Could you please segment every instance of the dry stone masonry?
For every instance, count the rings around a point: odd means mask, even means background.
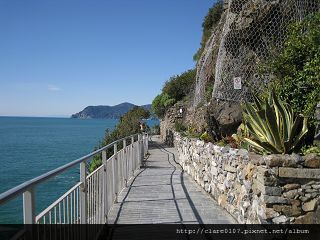
[[[179,162],[183,169],[224,208],[237,219],[238,223],[294,223],[301,224],[320,223],[320,157],[314,154],[302,156],[296,154],[286,155],[271,155],[263,156],[251,153],[244,149],[235,149],[227,147],[221,147],[195,139],[190,139],[183,137],[178,133],[174,133],[174,143],[179,153]]]

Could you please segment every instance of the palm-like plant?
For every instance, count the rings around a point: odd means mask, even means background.
[[[308,119],[301,115],[294,113],[291,107],[280,100],[272,90],[269,95],[268,99],[263,100],[257,97],[254,97],[254,104],[246,103],[244,104],[243,113],[243,117],[245,125],[251,137],[243,139],[252,146],[255,151],[262,153],[291,153],[298,150],[304,137],[308,131],[307,123]]]

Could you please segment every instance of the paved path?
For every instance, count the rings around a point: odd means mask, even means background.
[[[146,166],[142,168],[129,187],[125,189],[119,194],[118,201],[111,210],[108,221],[109,223],[122,224],[138,224],[161,223],[198,224],[225,224],[236,223],[234,219],[224,210],[218,206],[216,202],[197,185],[187,174],[182,172],[180,166],[175,163],[177,156],[175,148],[165,148],[159,143],[159,139],[152,137],[154,141],[149,143],[149,151],[150,155],[145,164]]]

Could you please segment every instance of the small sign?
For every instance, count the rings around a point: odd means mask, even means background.
[[[234,89],[240,89],[238,90],[242,89],[242,84],[241,77],[234,77],[233,82],[234,80]]]

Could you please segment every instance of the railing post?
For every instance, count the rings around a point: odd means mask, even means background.
[[[131,136],[131,154],[130,158],[131,166],[132,176],[134,176],[134,166],[133,168],[134,164],[134,160],[135,162],[134,156],[135,158],[134,153],[134,136]]]
[[[114,202],[117,203],[118,191],[118,160],[117,151],[118,153],[117,147],[117,143],[115,143],[114,146],[114,163],[113,176],[113,180],[115,192],[115,198]]]
[[[128,173],[127,168],[127,162],[128,156],[127,158],[126,143],[126,139],[124,139],[123,142],[124,157],[124,161],[123,159],[124,162],[123,165],[125,165],[124,174],[123,173],[125,187],[127,187],[127,182],[128,176],[127,171]]]
[[[80,223],[83,224],[87,224],[87,184],[86,178],[87,174],[86,169],[86,161],[84,161],[80,163],[80,181],[82,184],[80,188]]]
[[[107,183],[108,185],[107,178],[107,153],[106,151],[102,151],[102,162],[104,167],[103,184],[103,199],[104,205],[103,203],[104,209],[104,220],[106,224],[108,220],[108,190]]]
[[[148,154],[149,153],[148,149],[149,135],[150,134],[146,134],[146,140],[145,138],[146,144],[146,153],[144,154]]]
[[[139,148],[139,156],[138,154],[139,158],[138,162],[139,164],[139,169],[142,165],[142,164],[144,157],[144,145],[143,147],[144,142],[143,139],[143,135],[139,134],[138,136]]]
[[[24,220],[24,224],[31,224],[35,223],[35,215],[36,217],[35,210],[35,197],[34,188],[30,188],[25,192],[23,194],[23,208]]]

